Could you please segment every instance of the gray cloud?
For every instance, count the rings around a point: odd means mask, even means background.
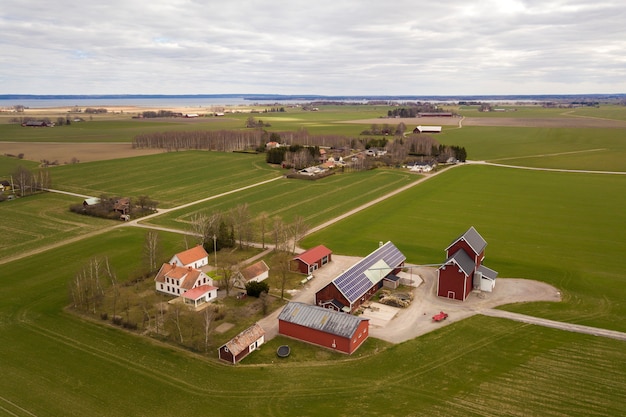
[[[496,0],[477,2],[451,0],[437,4],[420,1],[263,1],[205,2],[189,0],[111,0],[103,4],[80,4],[64,0],[26,0],[5,4],[0,12],[2,63],[0,70],[1,93],[64,94],[151,93],[176,94],[249,93],[316,94],[482,94],[609,93],[626,91],[626,6],[619,0],[590,2],[571,0]]]

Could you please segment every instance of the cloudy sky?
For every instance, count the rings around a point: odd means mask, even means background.
[[[0,94],[205,94],[242,93],[350,95],[565,94],[626,93],[626,3],[622,0],[447,0],[443,1],[365,0],[244,0],[217,1],[185,0],[110,0],[101,2],[57,0],[3,1],[0,10]]]

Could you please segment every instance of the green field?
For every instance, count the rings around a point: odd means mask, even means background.
[[[301,216],[307,225],[314,226],[322,223],[378,197],[419,179],[420,177],[405,170],[376,170],[333,175],[316,181],[305,181],[293,179],[282,179],[273,182],[168,213],[150,220],[149,224],[188,230],[191,219],[199,213],[210,214],[214,212],[226,212],[237,205],[248,204],[249,211],[254,216],[264,212],[271,217],[278,216],[287,222],[291,222],[295,216]]]
[[[515,127],[514,127],[465,127],[461,129],[450,129],[438,137],[441,143],[462,146],[468,150],[468,160],[484,160],[506,164],[550,168],[599,170],[608,171],[626,171],[626,133],[624,129],[587,129]]]
[[[354,356],[344,358],[293,342],[291,358],[280,360],[272,354],[279,340],[272,341],[236,368],[218,363],[215,355],[193,352],[77,317],[64,310],[68,303],[68,282],[92,256],[108,257],[121,282],[135,278],[141,269],[144,229],[131,227],[117,228],[7,263],[8,256],[103,228],[111,222],[74,215],[65,210],[75,198],[48,194],[0,203],[3,226],[0,242],[0,415],[19,416],[205,415],[310,416],[334,415],[351,416],[617,416],[626,414],[626,343],[477,315],[396,346],[371,339]],[[497,270],[501,280],[510,277],[535,279],[555,285],[564,296],[561,303],[533,303],[502,306],[506,310],[626,332],[626,210],[626,176],[536,171],[470,164],[447,170],[436,177],[305,238],[302,247],[323,244],[339,254],[366,255],[382,241],[392,240],[413,264],[443,262],[446,245],[473,224],[487,241],[485,265]],[[262,156],[191,151],[56,167],[51,170],[54,187],[89,194],[147,195],[162,202],[160,207],[172,207],[281,175],[281,171],[267,167]],[[626,171],[623,129],[468,128],[445,131],[439,141],[467,147],[469,159],[559,168]],[[264,212],[289,219],[301,214],[311,226],[418,178],[401,171],[378,170],[361,173],[335,175],[315,182],[280,179],[269,184],[175,211],[154,219],[154,223],[181,228],[199,211],[225,210],[246,201],[254,213]],[[273,115],[272,127],[318,125],[316,129],[328,129],[337,121],[367,117],[368,107]],[[168,257],[186,246],[183,235],[159,232],[164,252]],[[111,137],[129,136],[134,124],[112,126]],[[214,334],[213,344],[223,343],[227,335]],[[608,111],[591,117],[621,117]],[[106,123],[93,134],[107,133]],[[7,166],[0,156],[0,172]]]
[[[185,151],[159,154],[147,156],[60,166],[52,169],[53,186],[66,191],[93,196],[99,196],[103,194],[135,197],[146,195],[159,202],[159,208],[168,208],[180,205],[269,179],[278,177],[282,172],[266,164],[264,155],[233,153],[223,153],[203,151]]]

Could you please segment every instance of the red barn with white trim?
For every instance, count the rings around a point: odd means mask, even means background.
[[[291,302],[284,307],[279,316],[279,334],[344,353],[351,354],[359,348],[369,335],[369,319],[334,311],[329,309],[297,302]]]
[[[319,245],[304,252],[292,258],[291,265],[291,270],[303,273],[304,274],[310,274],[328,263],[332,261],[332,251],[323,245]]]

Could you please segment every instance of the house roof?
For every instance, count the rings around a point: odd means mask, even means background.
[[[479,266],[477,270],[482,273],[482,276],[491,280],[495,280],[498,274],[499,273],[485,266],[481,265],[482,266]]]
[[[319,245],[308,250],[298,255],[293,258],[295,260],[300,260],[308,265],[310,265],[321,259],[325,256],[332,254],[332,251],[323,245]]]
[[[182,264],[187,265],[192,264],[196,261],[200,260],[204,258],[208,258],[208,254],[204,248],[200,245],[197,246],[176,254],[172,259],[173,260],[175,256]]]
[[[242,275],[246,282],[264,273],[269,271],[268,265],[262,260],[247,267],[240,271],[241,275]]]
[[[202,273],[201,271],[188,267],[182,267],[175,264],[164,263],[155,277],[155,281],[162,283],[166,281],[166,278],[175,279],[180,281],[180,287],[189,291]]]
[[[456,252],[451,256],[450,256],[442,266],[443,267],[449,265],[453,263],[457,264],[462,270],[466,276],[470,276],[474,273],[475,263],[474,261],[464,250],[460,249]]]
[[[217,287],[216,287],[209,285],[201,285],[199,286],[191,289],[187,291],[183,294],[183,297],[194,301],[200,298],[210,291],[217,290]]]
[[[279,316],[279,319],[287,322],[314,329],[346,338],[351,338],[357,330],[360,323],[365,320],[370,319],[355,316],[325,308],[320,307],[297,302],[290,302],[284,307]]]
[[[254,342],[266,334],[264,330],[258,323],[256,323],[240,333],[221,347],[226,346],[235,357],[237,355],[246,349]]]
[[[483,238],[476,230],[472,225],[467,231],[456,239],[446,248],[446,252],[455,244],[460,240],[464,240],[472,249],[476,255],[481,254],[486,247],[487,243]]]
[[[337,288],[346,298],[352,304],[361,297],[375,284],[381,280],[394,269],[401,265],[407,259],[390,240],[383,245],[341,274],[332,281]]]

